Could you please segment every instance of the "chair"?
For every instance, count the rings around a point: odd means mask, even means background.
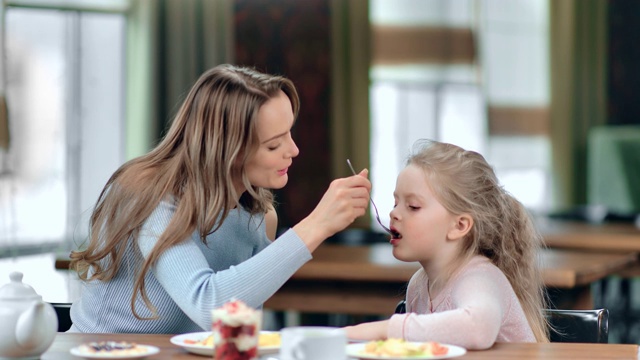
[[[550,341],[555,342],[578,343],[608,343],[608,323],[609,313],[608,309],[582,310],[574,310],[544,309],[545,316],[550,325]],[[406,300],[403,299],[397,304],[394,313],[399,314],[406,312]]]
[[[72,323],[70,316],[71,303],[50,303],[53,307],[56,312],[58,319],[58,332],[65,332],[71,327]]]
[[[545,309],[545,315],[551,326],[550,333],[550,342],[585,343],[608,343],[608,323],[609,313],[608,309],[580,310],[571,310]]]

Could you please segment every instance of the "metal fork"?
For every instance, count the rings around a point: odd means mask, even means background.
[[[392,235],[393,235],[393,233],[387,226],[383,225],[380,219],[377,207],[372,198],[370,196],[370,201],[375,211],[375,216],[377,221],[384,230],[388,233]],[[349,159],[346,159],[347,163],[350,169],[354,175],[358,175],[357,174],[352,165]]]

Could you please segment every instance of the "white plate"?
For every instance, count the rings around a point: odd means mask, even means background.
[[[377,360],[404,360],[409,359],[413,360],[426,359],[445,359],[457,357],[464,355],[466,353],[466,349],[458,346],[443,344],[439,344],[442,346],[448,348],[448,352],[446,355],[430,356],[418,356],[396,357],[385,357],[381,356],[367,355],[362,353],[365,345],[365,343],[347,344],[347,355],[358,359]]]
[[[154,346],[141,344],[137,344],[137,346],[143,348],[145,351],[133,354],[122,353],[124,354],[117,354],[105,352],[106,353],[99,353],[91,352],[87,351],[84,345],[83,345],[70,349],[70,353],[73,355],[89,359],[116,359],[120,360],[131,359],[138,359],[142,358],[159,353],[160,349]]]
[[[210,347],[202,345],[185,343],[186,340],[193,341],[201,341],[207,338],[212,332],[196,332],[194,333],[188,333],[174,336],[169,340],[173,344],[179,346],[191,353],[199,355],[209,356],[213,356],[213,347]],[[262,356],[263,355],[276,354],[280,351],[280,346],[271,346],[267,347],[258,347],[258,355]],[[261,333],[274,333],[278,333],[274,331],[261,331]]]

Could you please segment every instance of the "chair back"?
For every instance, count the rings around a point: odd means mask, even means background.
[[[608,309],[580,310],[545,309],[545,315],[551,327],[550,332],[550,342],[587,343],[608,343],[608,323],[609,313]]]
[[[580,310],[545,309],[545,316],[550,325],[550,342],[581,343],[608,343],[608,323],[609,313],[608,309]],[[399,314],[406,313],[406,300],[402,299],[396,306],[394,313]]]
[[[53,307],[56,312],[58,319],[58,332],[65,332],[71,327],[72,323],[71,319],[70,314],[71,303],[50,303]]]

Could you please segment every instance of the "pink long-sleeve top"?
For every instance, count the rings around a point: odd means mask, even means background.
[[[409,283],[406,295],[407,305],[407,313],[393,315],[389,321],[388,338],[403,338],[410,341],[433,341],[460,346],[470,349],[485,349],[490,347],[496,342],[536,342],[535,337],[517,297],[510,283],[502,271],[490,262],[486,257],[476,256],[469,261],[445,286],[434,299],[430,299],[427,289],[428,277],[422,268],[414,274]]]

